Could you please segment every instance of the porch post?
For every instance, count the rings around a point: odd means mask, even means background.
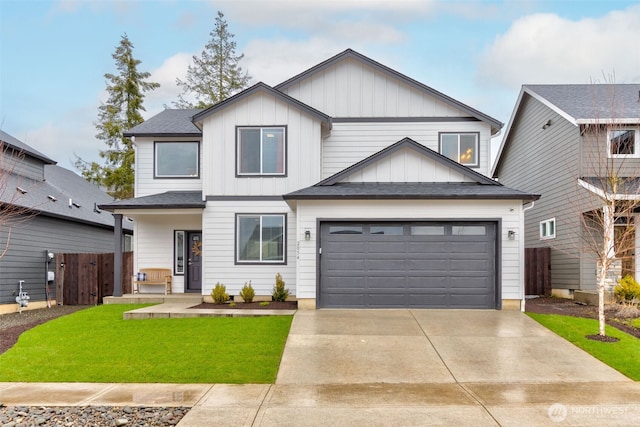
[[[114,285],[113,296],[118,297],[122,297],[122,268],[123,246],[123,232],[122,223],[123,215],[119,214],[113,213],[114,221],[114,242],[115,240],[114,249]]]
[[[636,213],[633,216],[633,222],[635,238],[635,243],[633,255],[634,265],[634,278],[639,281],[640,278],[640,263],[638,257],[640,254],[640,232],[639,228],[640,222],[640,214]]]

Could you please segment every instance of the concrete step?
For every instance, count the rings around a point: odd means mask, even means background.
[[[187,304],[196,305],[203,302],[203,296],[199,294],[172,294],[168,295],[160,294],[126,294],[120,297],[109,296],[103,298],[103,304],[144,304],[148,303],[161,304]]]

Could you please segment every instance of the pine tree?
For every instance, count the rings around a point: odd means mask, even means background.
[[[96,137],[105,142],[107,148],[100,151],[100,157],[104,159],[104,166],[94,162],[86,162],[77,157],[75,165],[86,179],[106,188],[108,193],[117,199],[123,199],[133,197],[134,193],[134,166],[135,156],[132,141],[128,138],[123,136],[123,132],[128,130],[144,121],[141,112],[146,110],[143,105],[144,93],[159,87],[158,83],[145,81],[150,77],[150,72],[140,72],[137,68],[141,61],[134,58],[133,53],[133,45],[125,33],[112,56],[115,62],[118,73],[114,74],[108,73],[104,75],[107,81],[108,100],[100,105],[98,109],[98,120],[95,125],[98,132]]]
[[[243,89],[247,87],[250,77],[239,65],[239,61],[243,58],[244,54],[236,55],[236,45],[233,34],[228,31],[228,25],[222,12],[218,11],[215,23],[215,27],[210,33],[210,39],[199,56],[192,56],[193,64],[188,67],[187,74],[184,81],[177,79],[175,83],[183,89],[174,105],[180,108],[206,108],[225,99]],[[195,97],[197,103],[189,102],[184,95]]]

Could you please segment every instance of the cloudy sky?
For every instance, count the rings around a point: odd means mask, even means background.
[[[177,99],[176,77],[183,77],[193,55],[198,55],[207,42],[218,10],[223,12],[236,41],[238,53],[245,53],[241,66],[250,73],[253,83],[261,81],[273,86],[349,47],[507,124],[522,84],[547,83],[640,82],[640,3],[620,0],[554,1],[516,0],[505,1],[387,0],[232,0],[226,1],[130,0],[126,1],[82,0],[0,0],[0,128],[73,170],[75,155],[90,161],[100,161],[98,153],[104,142],[94,139],[98,104],[105,99],[105,73],[116,73],[111,55],[125,32],[134,45],[134,56],[142,62],[138,70],[151,72],[153,80],[162,86],[146,96],[144,118],[154,115]]]

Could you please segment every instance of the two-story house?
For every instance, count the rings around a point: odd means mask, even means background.
[[[584,221],[590,213],[603,209],[604,203],[598,193],[610,191],[605,183],[609,177],[628,178],[640,178],[640,84],[563,84],[559,85],[523,85],[497,157],[492,175],[504,184],[541,195],[541,199],[525,215],[525,247],[551,247],[551,269],[553,294],[572,298],[574,290],[595,290],[598,270],[590,242],[598,242],[600,235],[589,233]],[[613,286],[619,276],[629,274],[640,277],[640,263],[635,262],[634,248],[625,248],[616,242],[614,246],[619,259],[608,282]],[[638,226],[637,215],[629,220],[618,217],[616,227]],[[620,193],[617,198],[638,198],[640,186],[628,187],[628,194]],[[635,248],[640,247],[640,233],[635,234]],[[613,242],[621,234],[614,231]]]
[[[490,140],[503,126],[499,121],[352,50],[347,50],[274,87],[259,83],[205,110],[166,110],[127,132],[136,141],[136,198],[101,206],[135,219],[134,268],[161,267],[173,269],[173,291],[209,294],[218,281],[234,295],[250,280],[258,295],[270,295],[276,274],[280,272],[300,308],[355,307],[519,308],[523,296],[523,207],[537,196],[505,187],[488,177],[490,170]]]

